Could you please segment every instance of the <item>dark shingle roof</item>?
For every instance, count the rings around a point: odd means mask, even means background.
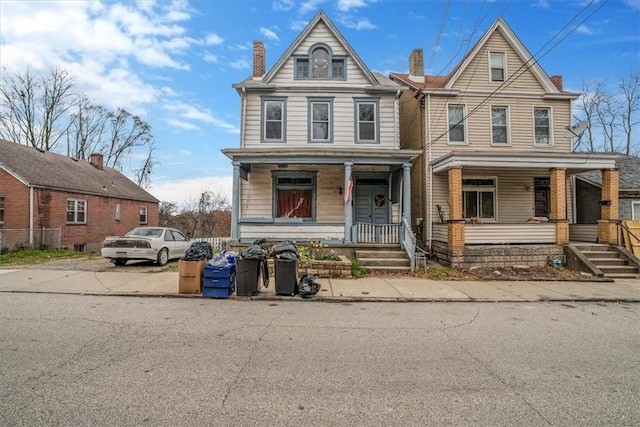
[[[0,139],[0,167],[27,184],[34,187],[96,195],[151,202],[160,202],[155,197],[137,185],[120,172],[112,168],[106,167],[101,170],[86,161],[78,160],[62,155],[51,152],[44,151],[28,146]]]
[[[615,161],[616,168],[619,168],[619,187],[620,191],[635,190],[635,191],[640,190],[640,157],[620,155]],[[601,186],[602,180],[600,171],[592,171],[583,173],[577,175],[577,177],[595,185]]]

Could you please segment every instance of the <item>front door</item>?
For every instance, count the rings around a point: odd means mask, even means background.
[[[381,186],[376,186],[358,185],[355,189],[355,219],[356,223],[385,224],[389,224],[388,188]]]
[[[535,214],[536,217],[545,217],[549,218],[550,214],[550,182],[549,178],[534,178]]]

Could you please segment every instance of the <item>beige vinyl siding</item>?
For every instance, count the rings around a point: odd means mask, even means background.
[[[477,54],[459,77],[454,87],[462,91],[483,90],[488,90],[492,91],[499,87],[504,82],[491,82],[489,78],[489,52],[504,52],[506,60],[506,69],[505,80],[508,80],[508,84],[501,90],[506,93],[510,92],[543,93],[544,88],[531,72],[527,68],[532,64],[531,60],[526,67],[524,63],[516,53],[512,49],[500,32],[495,31],[484,46]]]
[[[339,166],[332,166],[310,165],[306,167],[292,165],[285,171],[317,171],[316,180],[316,222],[344,222],[344,207],[343,196],[339,194],[339,188],[344,186],[344,168]],[[272,165],[252,165],[249,181],[241,180],[241,211],[240,218],[261,218],[265,219],[272,218],[273,188],[271,171],[278,169]]]
[[[344,238],[344,225],[324,225],[320,224],[308,225],[304,225],[292,223],[285,226],[283,224],[275,225],[263,224],[259,225],[247,224],[241,224],[241,231],[243,239],[250,240],[261,239],[265,238],[269,240],[278,240],[282,239],[315,241],[326,240],[340,240]]]
[[[534,177],[549,177],[549,171],[544,169],[520,170],[489,169],[475,170],[467,168],[463,170],[463,178],[474,177],[496,177],[496,221],[503,224],[524,223],[535,214],[534,193]],[[439,222],[436,205],[441,205],[446,220],[451,219],[448,201],[448,179],[446,174],[439,174],[434,176],[433,197],[433,222]],[[531,188],[525,191],[526,186]]]
[[[354,98],[370,98],[375,101],[377,97],[367,96],[361,93],[332,93],[324,92],[309,94],[286,92],[278,92],[277,97],[286,97],[285,138],[285,143],[261,143],[261,118],[262,98],[254,93],[247,97],[246,113],[248,117],[259,118],[255,120],[247,120],[245,130],[245,148],[272,146],[298,147],[305,146],[336,146],[353,148],[354,146],[365,150],[369,147],[382,148],[396,148],[395,117],[395,105],[393,96],[379,97],[379,117],[380,143],[370,144],[355,143],[355,105]],[[308,142],[309,137],[308,96],[333,99],[333,143],[312,143]]]
[[[309,48],[318,43],[323,43],[331,47],[333,55],[342,56],[347,55],[347,52],[341,44],[328,29],[324,23],[319,22],[317,26],[311,31],[309,35],[298,47],[295,51],[293,55],[305,55],[309,52]],[[347,57],[347,80],[316,80],[312,79],[306,80],[295,80],[295,85],[306,86],[338,86],[371,85],[366,76],[351,57]],[[272,83],[280,84],[289,84],[294,81],[295,63],[293,56],[288,58],[276,75],[272,78]]]
[[[565,153],[571,152],[572,144],[571,138],[564,137],[565,126],[571,124],[570,107],[569,101],[555,101],[526,98],[493,98],[483,104],[487,96],[443,97],[431,96],[432,121],[431,121],[433,142],[432,147],[433,160],[453,150],[493,150],[505,148],[531,152],[552,150]],[[449,104],[464,104],[466,108],[467,145],[449,144],[447,132],[448,131],[447,114]],[[491,145],[491,106],[506,106],[508,110],[509,145]],[[534,107],[540,107],[551,108],[552,145],[547,146],[534,145]]]

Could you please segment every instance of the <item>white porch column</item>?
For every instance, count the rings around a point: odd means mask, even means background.
[[[239,221],[240,199],[240,162],[232,162],[233,168],[232,195],[232,206],[231,229],[231,241],[239,241]]]
[[[402,198],[403,210],[402,215],[407,221],[407,222],[411,228],[411,181],[410,177],[411,165],[410,163],[403,163],[403,191]]]
[[[351,243],[352,241],[351,231],[353,223],[353,212],[352,208],[353,192],[351,193],[344,203],[344,219],[345,223],[344,236],[344,243]],[[353,163],[349,162],[345,164],[345,171],[343,193],[346,197],[348,193],[349,184],[352,179],[352,169]],[[354,187],[354,182],[350,184]]]

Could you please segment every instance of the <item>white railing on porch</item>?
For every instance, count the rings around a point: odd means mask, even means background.
[[[361,223],[356,223],[356,233],[357,243],[395,244],[399,244],[400,242],[399,235],[400,237],[400,224],[383,224]]]
[[[403,216],[402,223],[402,238],[401,245],[409,257],[410,261],[410,266],[412,273],[415,269],[416,247],[416,235],[412,232],[411,227],[407,220]]]

